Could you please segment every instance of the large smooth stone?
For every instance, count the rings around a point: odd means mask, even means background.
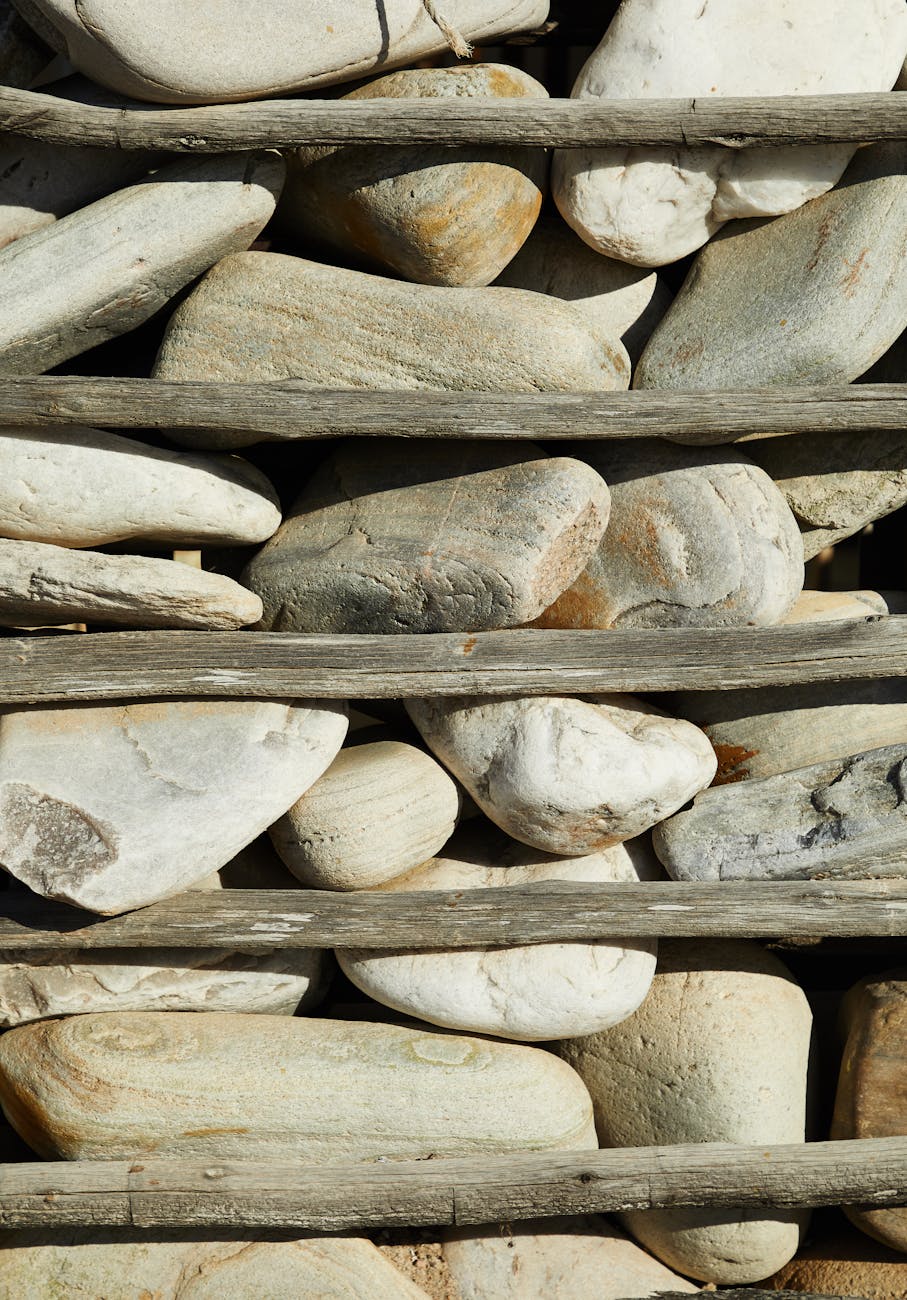
[[[224,864],[284,812],[321,775],[339,750],[348,727],[344,705],[328,702],[292,705],[276,701],[183,699],[112,706],[90,705],[14,708],[0,712],[0,861],[9,873],[40,894],[101,913],[116,914],[181,892]]]
[[[0,375],[38,374],[147,320],[180,290],[220,259],[249,246],[271,216],[283,181],[284,163],[275,153],[212,155],[169,164],[142,182],[117,192],[13,242],[0,251],[0,278],[5,286],[0,309]]]
[[[678,446],[652,439],[634,439],[621,442],[587,443],[577,452],[609,482],[612,506],[608,529],[584,572],[538,620],[538,626],[575,628],[764,625],[779,622],[792,606],[803,584],[802,543],[797,525],[786,502],[767,474],[737,450]]]
[[[817,94],[889,90],[897,79],[907,46],[907,16],[899,0],[764,0],[756,18],[747,0],[728,0],[703,6],[702,0],[624,0],[601,42],[581,70],[572,90],[573,98],[667,98]],[[660,266],[694,252],[728,219],[786,213],[829,189],[839,179],[854,151],[854,145],[735,149],[717,145],[696,147],[573,149],[556,152],[553,181],[554,197],[566,221],[597,251],[642,266]],[[759,301],[758,291],[746,274],[741,275],[750,309]]]
[[[717,766],[712,746],[698,728],[670,717],[631,695],[601,694],[579,698],[514,696],[495,699],[456,697],[408,700],[407,710],[429,747],[460,781],[484,813],[513,839],[550,853],[577,856],[595,852],[638,835],[676,810],[711,782]]]
[[[514,1039],[544,1041],[590,1034],[613,1025],[633,1012],[647,994],[655,970],[656,940],[624,940],[619,942],[565,943],[423,952],[351,949],[337,950],[338,962],[350,981],[378,1002],[437,1025]],[[634,882],[647,875],[649,864],[644,847],[617,845],[588,856],[558,859],[514,843],[498,832],[489,833],[486,825],[458,835],[443,854],[382,886],[385,892],[440,890],[462,891],[513,886],[529,886],[545,881]]]
[[[546,456],[534,443],[440,443],[362,439],[345,443],[326,460],[299,497],[275,537],[248,563],[241,580],[263,599],[263,627],[279,631],[380,633],[474,631],[516,626],[532,620],[579,575],[595,551],[608,520],[609,489],[596,472],[578,460]]]
[[[261,471],[238,457],[199,455],[155,448],[111,432],[79,426],[35,429],[0,426],[0,536],[72,547],[88,547],[126,540],[140,540],[184,548],[263,542],[275,532],[281,518],[277,495]]]
[[[26,16],[31,8],[51,27],[74,66],[94,80],[138,99],[164,103],[210,103],[249,99],[350,81],[449,50],[446,38],[425,11],[421,0],[382,0],[381,5],[351,6],[343,0],[260,0],[253,10],[235,0],[218,3],[216,8],[187,9],[184,0],[158,0],[151,10],[139,0],[27,0]],[[546,0],[445,0],[438,8],[465,39],[485,46],[492,38],[540,26],[549,13]]]
[[[634,374],[634,387],[667,389],[742,388],[777,385],[845,384],[863,373],[890,347],[907,325],[907,250],[902,235],[907,216],[907,144],[901,142],[861,148],[837,189],[776,221],[735,224],[711,242],[698,256],[671,307],[651,337]]]
[[[321,242],[345,256],[359,257],[377,270],[425,284],[456,286],[487,286],[524,243],[538,215],[548,175],[548,153],[532,147],[406,145],[377,148],[369,144],[338,147],[302,147],[289,154],[288,182],[277,214],[288,234]],[[445,68],[413,69],[394,73],[351,91],[345,100],[428,98],[442,100],[478,97],[548,97],[544,86],[519,69],[494,63]]]
[[[440,850],[454,832],[460,812],[460,795],[455,782],[432,757],[414,745],[387,739],[343,748],[321,778],[270,829],[271,839],[280,856],[295,877],[308,887],[342,890],[370,889],[427,861]]]
[[[787,1292],[806,1293],[810,1296],[846,1296],[859,1297],[863,1300],[901,1300],[907,1293],[907,1259],[904,1254],[889,1250],[855,1231],[848,1231],[842,1222],[836,1222],[826,1234],[801,1248],[797,1255],[764,1284],[771,1289]]]
[[[126,1159],[149,1152],[191,1159],[293,1159],[316,1164],[514,1152],[596,1148],[589,1093],[575,1073],[550,1053],[522,1046],[387,1024],[219,1013],[146,1012],[82,1016],[27,1024],[0,1036],[0,1101],[11,1124],[40,1155],[68,1159]]]
[[[711,1142],[769,1145],[804,1142],[811,1013],[805,996],[779,959],[749,941],[699,940],[661,942],[658,969],[649,995],[633,1016],[601,1034],[567,1042],[559,1050],[584,1079],[593,1098],[598,1133],[602,1146],[619,1147]],[[723,1284],[758,1281],[782,1266],[796,1251],[805,1214],[801,1211],[677,1209],[626,1212],[620,1218],[637,1239],[670,1267],[687,1276]]]
[[[694,880],[902,878],[907,873],[907,750],[903,742],[763,778],[712,788],[695,796],[692,806],[658,825],[653,834],[653,846],[672,878]],[[839,743],[843,746],[853,743],[845,732]]]
[[[11,0],[0,0],[0,85],[18,88],[26,88],[48,63],[54,55],[19,13]]]

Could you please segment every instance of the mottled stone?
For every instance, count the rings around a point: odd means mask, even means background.
[[[907,1257],[869,1240],[865,1235],[846,1228],[843,1222],[835,1222],[833,1229],[799,1250],[796,1256],[765,1283],[768,1288],[788,1292],[807,1293],[811,1296],[852,1296],[867,1300],[902,1300],[907,1293]]]

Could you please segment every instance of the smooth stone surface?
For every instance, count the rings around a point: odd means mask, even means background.
[[[458,148],[420,145],[376,148],[369,145],[341,147],[302,147],[289,154],[288,180],[277,214],[288,234],[321,242],[344,255],[359,256],[376,270],[421,283],[454,286],[487,286],[522,246],[538,215],[548,175],[548,152],[536,148],[467,146]],[[542,84],[517,68],[485,63],[445,68],[413,69],[390,74],[350,92],[345,99],[399,98],[548,97]]]
[[[836,190],[773,222],[749,222],[730,227],[700,252],[673,304],[652,335],[634,374],[634,387],[666,389],[741,388],[780,385],[836,385],[850,382],[878,360],[907,326],[907,247],[902,236],[907,216],[907,142],[861,148]]]
[[[802,543],[794,516],[768,475],[739,451],[721,448],[704,449],[674,445],[654,439],[635,439],[625,442],[587,443],[577,452],[609,482],[612,506],[609,526],[595,554],[580,577],[538,620],[538,626],[575,628],[769,625],[779,622],[791,608],[803,585]]]
[[[55,30],[73,65],[92,79],[130,96],[162,103],[212,103],[272,96],[346,81],[448,51],[446,38],[428,16],[420,0],[382,0],[381,6],[352,7],[343,0],[259,0],[253,11],[237,0],[187,10],[184,0],[158,0],[151,11],[141,0],[20,0]],[[540,26],[549,13],[546,0],[444,0],[441,12],[468,41],[487,45],[494,37]]]
[[[394,1009],[441,1026],[524,1041],[546,1041],[593,1033],[617,1023],[635,1010],[647,994],[655,969],[657,941],[629,940],[620,942],[566,943],[424,952],[349,949],[337,950],[337,959],[346,976],[371,998]],[[646,874],[648,845],[616,845],[593,855],[558,859],[514,843],[485,824],[458,835],[441,855],[383,886],[384,892],[481,889],[530,885],[547,880],[596,882],[637,881]]]
[[[566,1043],[558,1050],[580,1073],[592,1093],[599,1138],[604,1147],[711,1142],[734,1142],[746,1144],[803,1143],[811,1013],[805,996],[780,960],[750,941],[696,940],[661,942],[658,969],[649,995],[636,1014],[604,1033]],[[796,1252],[804,1211],[781,1212],[768,1216],[755,1211],[692,1209],[630,1211],[619,1217],[639,1241],[674,1270],[700,1280],[726,1284],[758,1281],[782,1266]]]
[[[432,757],[411,744],[388,740],[361,744],[342,749],[326,772],[270,829],[271,840],[290,872],[307,887],[340,890],[369,889],[413,869],[435,855],[453,834],[459,817],[461,800],[456,783]]]
[[[895,83],[907,48],[907,15],[899,0],[763,0],[756,17],[746,0],[703,5],[701,0],[624,0],[601,42],[581,70],[571,93],[574,98],[667,98],[817,94],[888,90]],[[728,219],[787,213],[835,185],[855,150],[851,144],[731,150],[720,146],[557,150],[552,188],[562,215],[589,244],[600,252],[642,266],[659,266],[694,252]],[[743,276],[748,299],[751,283]]]
[[[653,847],[673,879],[697,880],[902,878],[907,874],[907,749],[903,742],[772,776],[706,790],[695,797],[692,807],[661,823],[653,832]],[[853,741],[844,733],[839,744],[848,747]]]
[[[460,781],[485,814],[514,839],[549,853],[577,856],[592,853],[638,835],[680,807],[711,782],[717,763],[710,744],[699,729],[670,717],[631,695],[601,694],[578,698],[513,696],[496,699],[466,697],[408,700],[407,710],[429,747]]]
[[[554,1056],[538,1049],[389,1024],[216,1013],[147,1012],[81,1016],[23,1026],[0,1036],[0,1101],[11,1124],[40,1155],[68,1159],[127,1159],[145,1152],[191,1159],[298,1159],[307,1163],[409,1159],[528,1150],[549,1151],[595,1148],[590,1095],[576,1074]]]
[[[166,165],[148,179],[113,194],[13,242],[0,251],[0,273],[4,286],[0,318],[0,375],[38,374],[147,320],[185,286],[220,259],[249,246],[272,215],[283,180],[284,164],[275,153],[206,156]]]
[[[40,894],[105,914],[115,914],[179,893],[226,863],[278,817],[319,777],[340,750],[347,724],[344,705],[334,702],[288,704],[277,701],[184,699],[111,706],[78,705],[8,709],[0,713],[0,861],[9,873]]]
[[[621,339],[631,359],[635,363],[658,322],[668,309],[673,296],[667,285],[655,272],[637,268],[595,252],[580,240],[564,222],[556,218],[541,218],[520,250],[495,281],[495,285],[539,292],[569,301],[599,329],[606,340]]]
[[[883,1247],[860,1233],[846,1229],[842,1220],[840,1224],[836,1222],[832,1231],[802,1248],[792,1260],[769,1279],[766,1285],[775,1290],[821,1296],[834,1295],[859,1297],[863,1300],[902,1300],[907,1293],[907,1257]]]
[[[795,625],[854,619],[862,620],[891,612],[884,596],[872,590],[836,591],[803,590],[789,612],[778,622],[782,625]]]
[[[472,631],[518,626],[534,618],[579,575],[598,545],[608,519],[609,494],[600,476],[579,460],[548,456],[533,443],[504,444],[357,439],[342,444],[315,473],[273,539],[248,563],[241,580],[264,601],[263,628],[279,631],[378,633]]]
[[[34,429],[0,426],[0,537],[86,548],[130,539],[186,548],[264,542],[278,528],[281,517],[277,494],[260,470],[238,457],[195,454],[155,448],[108,431],[80,426]]]

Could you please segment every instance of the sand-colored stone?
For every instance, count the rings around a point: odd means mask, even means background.
[[[884,595],[871,590],[835,591],[803,590],[788,613],[779,621],[779,625],[789,625],[846,620],[861,620],[891,613]]]
[[[907,1293],[907,1258],[905,1254],[887,1249],[858,1232],[847,1229],[842,1221],[834,1224],[834,1228],[800,1249],[795,1257],[764,1284],[768,1288],[780,1291],[806,1293],[812,1296],[851,1296],[866,1300],[902,1300]]]

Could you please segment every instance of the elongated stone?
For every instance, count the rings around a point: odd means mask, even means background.
[[[422,1029],[374,1023],[216,1013],[208,1015],[147,1012],[81,1016],[21,1026],[0,1037],[0,1101],[12,1125],[39,1154],[64,1159],[127,1159],[145,1152],[196,1159],[298,1159],[318,1164],[518,1151],[587,1149],[596,1147],[589,1094],[575,1073],[551,1054],[535,1049]],[[103,1089],[104,1106],[97,1106],[97,1089]]]
[[[868,590],[860,590],[845,592],[833,591],[803,590],[788,613],[778,622],[783,625],[792,625],[843,620],[863,620],[892,612],[885,597],[880,593]]]

